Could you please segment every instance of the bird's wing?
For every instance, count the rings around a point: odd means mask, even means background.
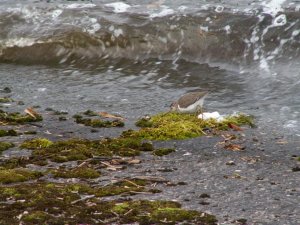
[[[192,93],[188,93],[178,99],[178,103],[181,108],[185,108],[194,103],[203,97],[208,93],[206,92],[190,92]]]

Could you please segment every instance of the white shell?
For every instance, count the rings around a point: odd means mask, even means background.
[[[211,113],[210,112],[206,112],[198,115],[198,118],[201,119],[208,120],[206,119],[211,119],[211,118],[215,119],[219,122],[220,122],[225,119],[224,118],[223,116],[219,114],[220,113],[216,111]]]

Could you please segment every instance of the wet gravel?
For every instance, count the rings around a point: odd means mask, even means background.
[[[175,200],[183,204],[184,208],[199,210],[216,215],[221,224],[249,224],[296,225],[300,224],[300,181],[298,168],[300,164],[297,158],[300,154],[299,139],[295,137],[285,137],[277,132],[271,132],[271,128],[264,127],[252,129],[248,128],[241,132],[226,132],[227,137],[234,134],[238,139],[229,141],[244,147],[244,150],[234,151],[224,149],[224,133],[217,136],[210,135],[193,139],[176,141],[154,142],[156,147],[175,147],[176,151],[167,156],[159,157],[153,156],[149,153],[143,153],[141,163],[113,173],[114,178],[141,176],[147,176],[162,177],[170,182],[157,183],[155,187],[163,191],[156,194],[140,194],[130,198]],[[28,130],[36,130],[38,135],[23,135],[15,137],[6,137],[1,139],[19,143],[26,139],[41,136],[54,140],[79,137],[93,139],[110,136],[111,137],[118,136],[125,129],[133,128],[134,121],[127,121],[126,128],[108,128],[91,130],[91,128],[80,125],[74,123],[71,115],[67,115],[68,120],[63,122],[58,121],[58,116],[54,116],[50,113],[43,113],[44,120],[42,126],[22,125],[14,128],[21,132]],[[17,153],[16,147],[3,153],[2,157],[8,157]]]

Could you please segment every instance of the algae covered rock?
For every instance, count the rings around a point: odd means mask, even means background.
[[[38,122],[43,120],[42,116],[41,115],[37,115],[34,117],[31,116],[27,114],[25,115],[21,114],[17,112],[9,113],[2,110],[0,110],[0,122],[6,124],[13,125],[22,124],[30,122]]]
[[[13,143],[5,142],[0,142],[0,152],[4,151],[12,147],[14,147],[14,144]]]
[[[139,224],[143,225],[158,224],[189,224],[214,225],[217,223],[215,216],[204,213],[182,209],[180,203],[169,201],[129,200],[116,201],[112,200],[107,200],[103,201],[99,196],[105,196],[106,192],[109,193],[108,188],[104,187],[100,188],[96,187],[92,188],[89,185],[79,184],[48,183],[37,183],[8,186],[0,186],[0,200],[4,201],[8,198],[15,200],[10,204],[4,204],[1,210],[0,219],[0,224],[17,224],[21,223],[28,224],[61,224],[61,220],[65,224]],[[118,184],[122,190],[118,192],[133,190],[143,190],[128,182]],[[28,212],[23,214],[24,210]]]
[[[10,98],[6,97],[0,97],[0,103],[7,103],[12,102],[14,101]]]
[[[160,140],[183,139],[194,138],[206,134],[205,130],[209,129],[220,130],[224,130],[229,129],[228,123],[239,125],[248,125],[253,126],[253,117],[242,114],[235,115],[226,117],[223,121],[219,122],[215,119],[211,119],[207,120],[198,119],[195,115],[189,114],[169,113],[162,113],[155,115],[148,119],[143,118],[136,122],[136,126],[137,125],[143,128],[137,131],[127,131],[123,132],[123,137],[128,137],[144,139],[153,140]]]
[[[8,130],[0,130],[0,137],[7,136],[17,136],[18,135],[17,131],[16,131],[12,129]]]
[[[13,183],[17,182],[21,182],[29,180],[38,178],[38,177],[42,176],[42,173],[34,171],[31,171],[27,169],[7,169],[1,168],[0,171],[0,183],[3,184]]]
[[[153,155],[160,156],[168,155],[169,154],[176,151],[175,150],[174,148],[160,148],[158,149],[157,149],[153,151]]]
[[[20,146],[20,148],[33,149],[37,149],[46,148],[52,145],[53,143],[53,142],[45,138],[35,138],[37,139],[28,140],[24,141]]]
[[[76,123],[85,125],[86,126],[90,126],[96,128],[105,128],[118,127],[122,127],[124,126],[124,122],[118,119],[110,120],[105,120],[98,118],[85,118],[82,116],[78,114],[76,115],[74,115],[73,118],[74,118]],[[85,112],[84,111],[84,115],[92,116],[93,117],[99,115],[89,110]]]
[[[85,160],[91,158],[102,156],[106,156],[111,157],[115,155],[120,156],[127,157],[131,157],[140,155],[140,151],[150,151],[154,150],[152,144],[147,142],[143,142],[139,139],[133,138],[125,138],[121,137],[119,138],[108,138],[100,140],[72,139],[68,140],[53,142],[49,141],[48,139],[42,138],[33,139],[25,141],[20,145],[21,148],[25,148],[33,150],[31,159],[32,163],[49,160],[60,163],[70,161]]]

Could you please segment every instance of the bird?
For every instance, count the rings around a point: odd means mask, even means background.
[[[202,91],[200,92],[198,91],[194,92],[191,92],[187,93],[180,97],[177,101],[173,102],[170,106],[170,111],[173,111],[183,113],[197,113],[201,112],[202,113],[203,104],[204,100],[208,93],[207,91]]]

